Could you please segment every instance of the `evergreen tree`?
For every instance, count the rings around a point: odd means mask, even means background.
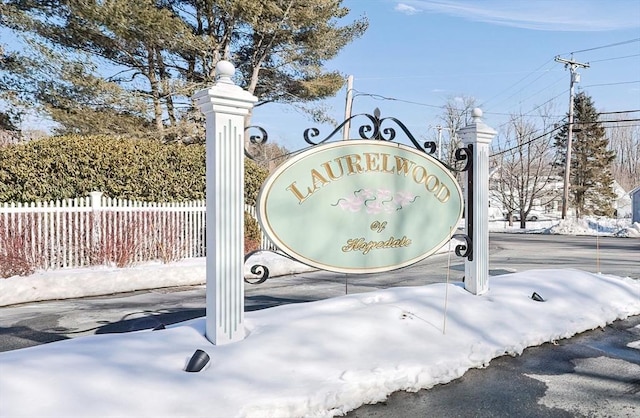
[[[69,116],[87,114],[102,115],[101,126],[129,125],[140,117],[139,100],[146,102],[145,120],[137,126],[154,131],[166,140],[185,135],[192,137],[194,121],[199,119],[190,99],[196,90],[210,86],[215,80],[215,65],[221,59],[232,60],[238,69],[237,83],[260,98],[258,105],[270,102],[306,103],[334,95],[343,84],[344,77],[337,72],[325,70],[322,65],[366,30],[367,19],[359,19],[343,26],[338,23],[350,12],[337,0],[143,0],[133,2],[126,0],[53,0],[42,2],[27,0],[8,0],[0,2],[0,24],[19,34],[33,35],[43,59],[28,61],[35,69],[18,72],[18,77],[35,87],[31,93],[34,102],[40,101],[53,119],[63,125],[62,132],[83,131],[82,119]],[[69,59],[62,67],[74,70],[66,72],[73,80],[53,76],[47,79],[44,67],[53,51]],[[41,91],[43,87],[57,95],[57,100]],[[100,98],[98,106],[92,96],[97,92]],[[40,74],[44,79],[33,80],[32,74]],[[69,103],[74,103],[73,112],[69,112]]]
[[[576,94],[574,102],[574,118],[571,153],[569,184],[570,203],[574,207],[577,218],[591,214],[605,216],[613,216],[613,201],[616,196],[613,190],[613,177],[611,171],[611,165],[615,158],[615,153],[609,149],[604,129],[598,121],[598,113],[595,108],[591,97],[583,92]],[[568,126],[564,126],[555,137],[555,142],[560,158],[558,163],[562,168],[560,175],[564,176],[564,171],[566,159],[566,147],[568,136]]]
[[[17,131],[17,129],[10,116],[10,115],[4,112],[0,111],[0,131]]]

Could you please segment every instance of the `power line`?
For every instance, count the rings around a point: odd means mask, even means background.
[[[354,94],[354,98],[360,96],[369,97],[373,99],[378,100],[395,101],[410,104],[427,107],[442,109],[445,105],[435,105],[421,102],[411,101],[403,99],[398,98],[379,95],[380,94],[362,92],[355,89],[353,89]],[[537,109],[547,103],[566,93],[567,89],[556,96],[535,107],[531,111],[522,114],[525,116],[538,116],[531,113],[529,113]],[[510,113],[504,113],[496,112],[484,111],[484,114],[489,115],[510,116]]]
[[[481,103],[480,107],[482,107],[492,100],[501,95],[505,92],[509,90],[513,87],[514,87],[526,79],[533,74],[534,74],[546,65],[551,62],[551,59],[541,65],[537,68],[515,83],[482,103]],[[546,70],[545,73],[549,71],[551,70]],[[535,82],[538,78],[534,80]],[[531,84],[530,82],[528,85]]]
[[[628,119],[610,120],[606,120],[595,122],[599,124],[604,123],[611,123],[630,122],[636,122],[640,121],[640,118],[636,118],[632,119]]]
[[[558,97],[559,95],[535,107],[529,111],[524,113],[520,112],[516,113],[520,116],[539,117],[554,117],[559,118],[563,115],[543,115],[531,113],[536,110],[540,107],[554,99]],[[508,116],[513,116],[515,113],[492,112],[483,110],[483,114],[487,115]],[[565,93],[567,91],[560,93],[560,95]]]
[[[568,124],[559,124],[551,130],[543,133],[538,136],[531,139],[523,143],[505,150],[500,151],[493,154],[489,157],[494,157],[517,149],[534,142],[545,137],[562,128]],[[594,122],[599,125],[603,123],[633,122],[640,122],[640,118],[635,118],[633,119],[614,120],[608,121],[600,121]],[[602,128],[615,128],[615,126],[611,126],[607,127],[602,125]],[[577,125],[583,124],[586,122],[578,122],[573,124]],[[636,126],[640,126],[638,125],[627,125],[624,127]]]
[[[605,45],[586,49],[571,52],[562,54],[560,55],[564,55],[580,53],[585,52],[601,49],[617,46],[631,43],[636,42],[640,42],[640,38],[634,38],[636,39],[632,39],[615,43]]]
[[[629,84],[640,83],[640,80],[635,80],[637,81],[628,81],[622,82],[608,83],[598,84],[586,85],[583,87],[594,87],[605,86],[618,85]]]
[[[544,91],[558,83],[561,79],[559,78],[556,80],[551,84],[541,89],[525,98],[520,100],[520,104],[521,103],[538,94],[543,91]],[[544,74],[539,77],[533,80],[528,84],[524,86],[519,90],[515,92],[511,95],[504,99],[503,101],[510,99],[532,84],[540,79]]]
[[[602,62],[616,60],[630,58],[640,56],[640,54],[632,54],[634,55],[629,55],[617,57],[613,57],[605,59],[590,61],[592,63]]]
[[[372,81],[385,80],[408,79],[425,79],[429,78],[456,77],[481,76],[492,75],[515,74],[521,74],[525,71],[495,71],[493,72],[479,72],[467,73],[445,74],[417,75],[388,76],[357,77],[354,78],[355,81]],[[524,78],[528,77],[531,73],[530,71]],[[543,67],[546,63],[542,65]]]
[[[395,101],[410,104],[441,109],[444,106],[440,105],[436,105],[419,102],[412,101],[391,97],[383,96],[378,94],[361,92],[354,89],[353,91],[355,92],[354,97],[360,96],[371,97],[372,99],[379,100]]]
[[[519,84],[533,74],[537,72],[550,62],[547,61],[529,74],[498,94],[480,104],[479,107],[482,107],[507,91]],[[640,41],[640,38],[630,40],[606,45],[574,52],[584,52],[596,49],[606,48],[629,43]],[[559,97],[567,91],[567,89],[559,94],[526,112],[525,115],[529,115],[536,110]],[[583,87],[593,87],[619,85],[637,83],[640,81],[630,81],[628,82],[623,82],[600,84],[586,85]],[[542,77],[543,76],[539,76],[503,100],[503,102],[513,97]],[[616,57],[593,61],[594,62],[601,62],[619,59],[622,59],[640,56],[640,53],[631,55]],[[521,103],[548,89],[550,87],[556,84],[560,79],[546,87],[532,94],[525,98],[520,100]],[[503,113],[485,111],[484,114],[502,115],[506,115]],[[546,70],[544,75],[551,70]]]
[[[494,157],[522,147],[522,146],[527,145],[536,141],[549,135],[557,130],[561,129],[564,125],[564,124],[560,125],[559,125],[551,130],[546,132],[523,143],[508,149],[500,151],[491,155],[490,156],[490,157]]]
[[[528,112],[532,112],[549,103],[567,92],[569,90],[564,90],[557,95],[546,101],[536,106]],[[523,100],[526,100],[531,97],[532,97],[537,94],[544,90],[544,89],[539,91],[525,99]],[[561,80],[558,80],[551,85],[547,87],[547,88],[552,86],[558,83]]]
[[[640,112],[640,109],[636,110],[632,110],[616,111],[603,112],[599,112],[598,115],[613,114],[627,113],[631,113]]]
[[[629,125],[624,125],[624,128],[639,127],[640,127],[640,124],[633,124]],[[601,128],[606,129],[613,129],[620,128],[617,126],[604,126]]]
[[[433,108],[442,109],[444,105],[436,105],[408,100],[392,97],[385,96],[373,93],[368,93],[353,89],[354,94],[354,98],[358,96],[370,97],[373,99],[378,100],[395,101],[404,103]],[[564,90],[557,95],[536,106],[529,111],[521,114],[521,116],[539,116],[532,113],[533,112],[546,104],[556,99],[567,92],[569,90]],[[629,113],[640,112],[640,109],[636,110],[628,110],[605,112],[600,112],[599,115],[614,114]],[[512,113],[505,113],[485,111],[484,115],[512,116]],[[635,83],[640,82],[640,81],[633,81],[635,82],[611,83],[612,84]],[[598,85],[590,85],[586,87],[600,86]],[[506,122],[500,126],[506,125],[510,122]],[[606,123],[611,121],[602,121]],[[555,115],[559,118],[561,116]]]

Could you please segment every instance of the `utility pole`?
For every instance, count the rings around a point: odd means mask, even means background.
[[[441,154],[441,147],[442,129],[443,129],[441,125],[437,125],[435,128],[437,129],[438,133],[438,144],[437,148],[438,152],[438,160],[440,160],[442,159]]]
[[[573,124],[574,104],[574,84],[580,82],[580,74],[575,72],[577,68],[589,68],[589,63],[580,63],[573,60],[573,54],[570,59],[563,59],[558,56],[554,57],[556,62],[564,63],[566,68],[570,68],[570,95],[569,108],[568,129],[566,149],[563,197],[562,208],[562,219],[566,219],[569,196],[570,170],[571,160]]]
[[[353,93],[353,75],[349,75],[347,79],[346,104],[345,102],[345,120],[346,122],[343,128],[343,140],[348,140],[349,138],[350,123],[349,119],[351,116],[352,111]]]

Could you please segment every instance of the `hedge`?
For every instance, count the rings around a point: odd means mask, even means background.
[[[137,140],[106,136],[65,136],[47,138],[20,144],[0,147],[0,202],[28,202],[42,200],[54,200],[85,196],[92,191],[101,191],[108,197],[136,200],[164,202],[203,199],[205,195],[205,146],[201,144],[166,144],[153,140]],[[245,202],[254,206],[259,189],[268,173],[250,160],[245,159]]]

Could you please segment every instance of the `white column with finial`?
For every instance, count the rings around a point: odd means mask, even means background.
[[[458,131],[463,144],[472,146],[471,156],[473,163],[471,172],[467,172],[467,176],[472,176],[473,182],[472,188],[473,202],[468,201],[468,191],[465,198],[465,217],[469,216],[469,209],[472,204],[471,229],[465,232],[472,237],[472,260],[465,260],[465,289],[476,295],[482,294],[489,290],[489,234],[488,227],[489,215],[489,146],[492,140],[496,136],[497,132],[482,121],[482,112],[478,107],[472,110],[473,122]]]
[[[213,344],[220,345],[239,341],[245,338],[244,319],[244,119],[258,99],[231,81],[236,69],[229,61],[219,61],[216,67],[217,81],[213,87],[196,92],[193,98],[197,105],[206,117],[206,243],[207,247],[206,262],[206,336]]]

